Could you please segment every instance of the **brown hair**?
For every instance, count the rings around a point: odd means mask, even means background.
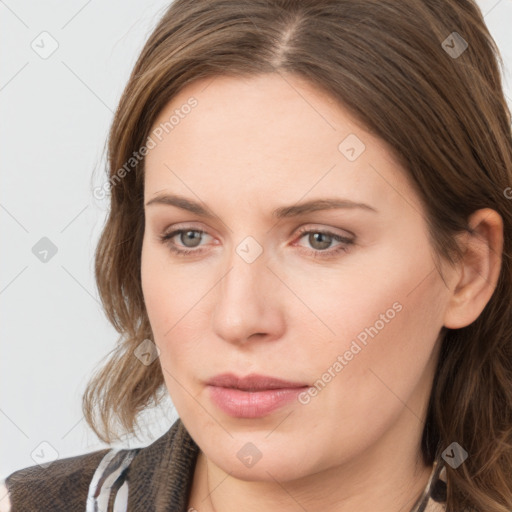
[[[512,507],[512,270],[510,257],[512,240],[512,208],[507,192],[512,184],[512,148],[511,117],[504,95],[498,62],[503,69],[503,60],[474,0],[176,0],[168,9],[141,52],[116,111],[108,141],[108,178],[112,182],[110,211],[96,251],[96,279],[106,314],[120,335],[116,348],[88,385],[83,400],[84,416],[97,435],[107,443],[118,438],[113,423],[117,421],[126,432],[134,432],[140,410],[158,403],[166,392],[160,364],[143,365],[132,353],[145,338],[153,339],[141,288],[140,266],[144,221],[144,159],[139,157],[122,179],[111,179],[145,143],[157,115],[175,94],[195,79],[218,75],[248,76],[269,72],[289,72],[305,78],[337,99],[368,131],[386,141],[399,158],[425,206],[431,242],[437,255],[453,262],[462,255],[454,235],[469,230],[467,217],[477,209],[491,207],[503,217],[505,238],[501,273],[492,297],[477,320],[462,329],[442,329],[443,340],[422,439],[423,460],[429,465],[455,440],[470,454],[458,470],[447,466],[448,491],[447,510],[510,511]]]

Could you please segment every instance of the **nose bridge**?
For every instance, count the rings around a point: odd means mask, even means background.
[[[260,309],[260,302],[262,298],[258,284],[262,282],[265,278],[263,274],[268,271],[264,264],[265,256],[262,254],[252,261],[244,259],[245,255],[251,253],[242,242],[232,252],[229,258],[229,271],[225,276],[221,283],[219,290],[218,304],[221,308],[225,308],[223,315],[224,318],[231,317],[234,321],[238,318],[244,318],[248,319],[250,314]],[[246,312],[243,315],[242,310]],[[242,256],[238,253],[241,252]]]
[[[278,314],[276,301],[276,297],[268,280],[272,273],[267,269],[266,264],[267,259],[262,247],[253,237],[246,237],[235,247],[231,251],[227,259],[226,272],[217,289],[213,319],[213,328],[217,335],[231,342],[238,342],[243,341],[254,333],[268,333],[276,328],[275,322]]]

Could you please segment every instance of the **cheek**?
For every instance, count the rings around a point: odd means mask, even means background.
[[[308,303],[336,334],[322,340],[318,337],[308,347],[310,359],[314,363],[313,377],[320,380],[318,396],[311,399],[309,407],[329,410],[334,422],[327,429],[341,421],[356,437],[363,418],[370,418],[377,431],[393,419],[415,393],[427,394],[425,372],[430,371],[431,359],[442,323],[447,291],[431,260],[428,246],[424,244],[413,251],[405,247],[400,250],[394,245],[375,252],[372,256],[358,261],[358,265],[332,281],[323,282],[323,298],[317,293],[305,295],[311,283],[305,285],[300,293],[308,297]],[[411,407],[415,414],[421,417],[422,400],[413,399]],[[408,256],[415,253],[415,259]]]
[[[180,385],[184,380],[183,372],[190,366],[185,353],[179,349],[187,349],[188,343],[169,343],[169,340],[178,340],[180,327],[184,322],[179,320],[186,314],[182,307],[189,301],[184,300],[183,293],[180,287],[185,284],[179,282],[179,275],[172,271],[172,267],[163,261],[159,251],[143,245],[141,267],[141,279],[145,305],[153,335],[152,341],[156,344],[160,352],[158,361],[162,369],[165,385],[175,407],[182,413],[187,408],[187,403],[182,401],[186,398]]]
[[[175,322],[172,321],[179,306],[179,302],[178,298],[181,292],[179,284],[176,280],[177,276],[173,275],[172,268],[166,264],[162,256],[163,252],[160,248],[156,247],[150,242],[149,243],[145,240],[143,244],[141,258],[141,278],[142,288],[146,309],[155,339],[154,341],[162,351],[165,347],[162,341]]]
[[[182,368],[188,368],[194,362],[189,359],[197,356],[194,340],[198,337],[199,325],[197,319],[201,312],[202,298],[206,291],[179,265],[170,263],[168,253],[160,248],[143,242],[141,258],[141,279],[145,305],[154,338],[154,342],[160,350],[160,361],[163,368],[174,374]]]
[[[369,426],[366,432],[367,440],[376,439],[396,420],[406,407],[406,413],[421,418],[430,391],[429,387],[433,373],[432,356],[442,323],[443,285],[439,283],[438,274],[432,274],[415,290],[411,292],[417,282],[415,273],[411,271],[393,275],[393,283],[376,282],[365,300],[359,300],[359,310],[354,309],[354,314],[340,318],[337,325],[346,332],[331,349],[328,358],[322,357],[322,364],[317,367],[317,376],[321,378],[328,368],[332,367],[336,376],[315,399],[319,409],[329,410],[333,421],[324,423],[324,435],[336,438],[339,424],[343,424],[345,441],[350,438],[355,445],[361,437],[361,422]],[[333,367],[338,355],[345,356],[342,364]]]

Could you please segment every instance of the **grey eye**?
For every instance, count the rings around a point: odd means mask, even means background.
[[[202,235],[203,234],[201,231],[193,230],[185,230],[187,231],[182,231],[179,235],[180,242],[186,247],[190,247],[192,248],[196,247],[200,244]]]

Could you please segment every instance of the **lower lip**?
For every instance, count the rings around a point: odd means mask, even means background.
[[[309,387],[308,386],[297,388],[287,388],[257,391],[250,392],[231,388],[227,388],[215,386],[208,386],[211,398],[216,405],[228,415],[239,418],[255,418],[264,416],[269,414],[275,410],[296,399],[299,394]]]

